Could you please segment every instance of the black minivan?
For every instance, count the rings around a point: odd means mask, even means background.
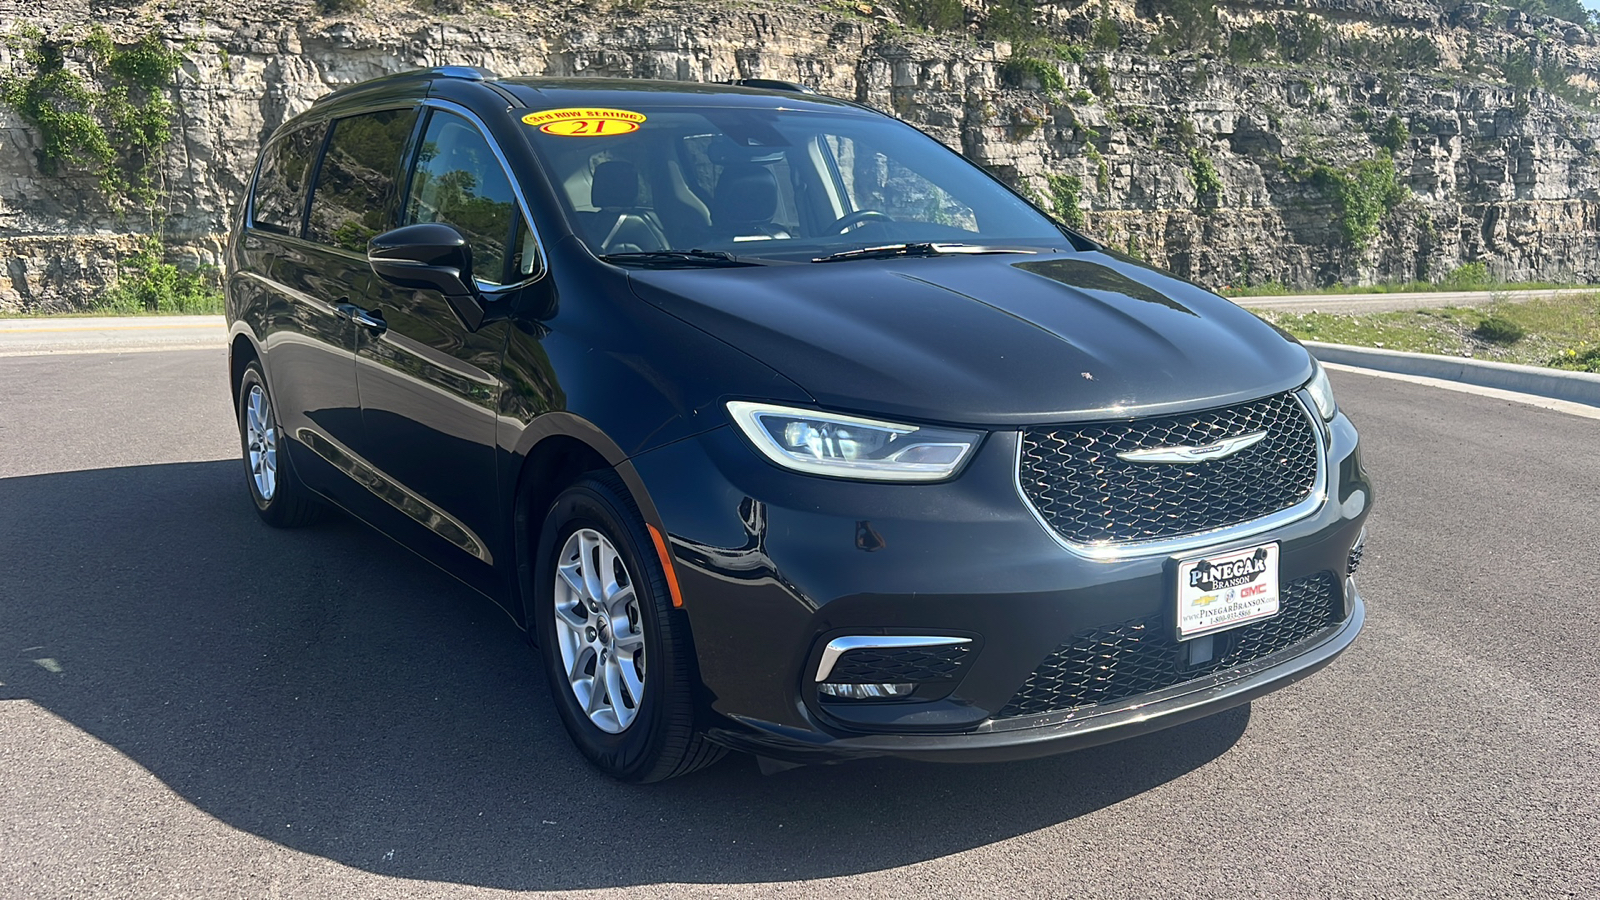
[[[615,778],[646,782],[691,772],[735,748],[781,764],[887,755],[930,760],[1001,760],[1055,753],[1167,727],[1249,701],[1319,669],[1353,643],[1365,615],[1354,581],[1371,495],[1356,436],[1317,362],[1296,342],[1228,301],[1062,227],[975,165],[913,128],[868,108],[787,85],[516,78],[453,66],[387,77],[336,91],[278,129],[264,148],[227,250],[231,372],[251,498],[268,524],[294,527],[338,506],[502,604],[538,645],[555,704],[580,751]]]

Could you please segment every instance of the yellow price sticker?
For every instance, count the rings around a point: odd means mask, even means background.
[[[603,108],[565,108],[530,113],[521,118],[524,123],[538,128],[543,133],[559,136],[574,137],[614,136],[635,132],[646,119],[644,114],[626,110]]]

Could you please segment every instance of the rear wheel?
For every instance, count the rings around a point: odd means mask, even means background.
[[[281,453],[283,442],[274,405],[258,362],[252,361],[246,367],[240,381],[238,417],[244,465],[250,494],[260,517],[273,527],[296,527],[310,523],[322,517],[326,508],[299,482],[286,456]]]
[[[695,675],[687,622],[671,605],[664,572],[637,509],[621,480],[612,472],[588,474],[557,496],[540,531],[533,608],[529,610],[530,629],[536,629],[555,705],[576,746],[596,767],[625,782],[651,782],[686,774],[720,759],[724,750],[706,741],[695,729]]]

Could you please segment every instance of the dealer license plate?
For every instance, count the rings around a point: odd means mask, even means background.
[[[1228,629],[1270,617],[1278,613],[1280,607],[1279,544],[1271,543],[1217,555],[1180,561],[1178,567],[1177,604],[1177,635],[1180,640]]]

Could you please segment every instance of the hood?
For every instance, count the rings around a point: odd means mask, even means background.
[[[1146,415],[1224,405],[1295,388],[1311,377],[1310,356],[1292,339],[1221,297],[1125,258],[1097,252],[1066,254],[959,256],[716,269],[633,270],[633,289],[645,300],[746,352],[800,385],[823,407],[878,416],[958,424],[1013,425]]]

